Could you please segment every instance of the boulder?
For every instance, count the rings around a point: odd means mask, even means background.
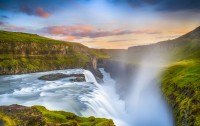
[[[82,80],[85,80],[85,78],[84,74],[66,74],[60,73],[56,73],[54,74],[50,74],[42,76],[37,79],[42,80],[52,81],[61,79],[69,77],[75,77],[78,78],[76,77],[83,78]],[[80,80],[79,78],[78,80]]]
[[[9,126],[9,125],[16,126],[14,125],[21,126],[44,126],[45,124],[45,120],[41,112],[35,108],[27,107],[14,104],[15,105],[5,106],[0,106],[0,124],[2,125]]]
[[[71,82],[85,82],[86,81],[84,77],[77,77],[73,79],[70,79]]]

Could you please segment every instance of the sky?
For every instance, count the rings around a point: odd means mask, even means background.
[[[200,26],[200,0],[0,0],[0,29],[10,31],[24,32],[36,34],[50,38],[73,42],[78,42],[89,47],[94,48],[121,49],[125,49],[131,46],[144,45],[176,38]]]

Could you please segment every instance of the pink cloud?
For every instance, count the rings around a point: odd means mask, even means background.
[[[25,5],[24,5],[20,7],[20,11],[21,11],[29,15],[32,15],[34,12],[31,8]]]
[[[76,39],[76,36],[67,36],[65,40],[70,41]]]
[[[47,18],[52,14],[46,11],[41,7],[38,7],[34,8],[36,7],[32,7],[25,5],[24,5],[20,7],[20,11],[29,15],[33,15],[38,16],[42,18]]]
[[[40,17],[44,18],[48,18],[51,14],[47,12],[42,8],[41,7],[37,7],[36,10],[36,14]]]
[[[5,26],[5,23],[1,21],[0,22],[0,26]]]
[[[108,31],[99,29],[95,29],[95,28],[89,25],[78,25],[74,26],[53,26],[45,28],[46,32],[53,35],[71,36],[73,36],[77,38],[81,38],[85,37],[94,38],[110,36],[124,35],[129,34],[160,34],[160,32],[149,30],[131,30],[117,29]]]
[[[89,34],[94,30],[92,26],[88,25],[78,25],[74,26],[57,26],[47,27],[46,29],[49,34],[57,35],[72,36],[76,36],[76,38],[87,36]]]

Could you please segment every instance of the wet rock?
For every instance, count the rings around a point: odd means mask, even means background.
[[[97,82],[102,83],[103,81],[103,75],[100,71],[97,66],[97,58],[95,57],[90,57],[90,61],[86,67],[83,68],[86,69],[92,72],[95,77],[97,81]]]
[[[78,78],[70,79],[71,82],[85,82],[86,81],[84,77],[76,77]]]
[[[83,78],[84,81],[85,79],[85,78],[84,74],[66,74],[60,73],[56,73],[54,74],[50,74],[42,76],[37,79],[42,80],[52,81],[61,79],[69,77],[74,77],[78,78],[79,76],[79,78]],[[77,79],[79,80],[81,79]]]
[[[51,74],[42,76],[37,79],[42,80],[46,80],[50,81],[57,80],[68,77],[66,74],[58,73],[54,74]]]
[[[41,126],[45,125],[45,120],[41,112],[38,110],[34,108],[28,107],[17,105],[13,105],[9,106],[0,106],[0,125],[3,126],[11,125],[16,126],[14,125],[21,126]]]

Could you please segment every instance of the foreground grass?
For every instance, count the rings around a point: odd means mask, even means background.
[[[78,116],[74,114],[69,112],[59,111],[51,111],[42,106],[36,106],[28,107],[17,105],[13,105],[9,106],[0,106],[0,125],[11,126],[114,126],[114,124],[112,120],[110,119],[100,118],[96,118],[92,116],[91,116],[87,118]]]

